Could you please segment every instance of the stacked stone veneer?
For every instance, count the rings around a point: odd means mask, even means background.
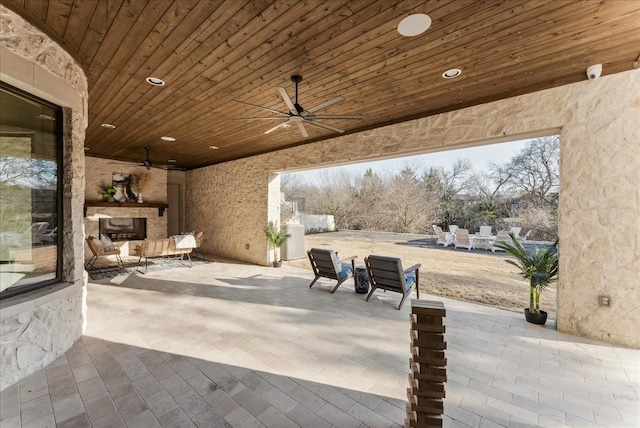
[[[63,231],[60,237],[63,244],[62,283],[29,293],[3,300],[0,304],[0,389],[3,389],[46,365],[65,352],[83,333],[86,281],[83,268],[83,256],[84,151],[84,142],[86,125],[87,83],[83,70],[63,49],[45,35],[27,23],[21,18],[0,4],[0,76],[5,82],[63,107],[64,124],[63,147]]]
[[[273,172],[334,165],[343,163],[430,152],[559,133],[561,148],[561,184],[559,210],[560,272],[558,287],[558,330],[627,345],[640,346],[640,195],[640,69],[612,75],[398,124],[187,172],[187,228],[206,231],[205,251],[254,263],[268,264],[267,244],[261,231],[268,219],[277,220],[280,215],[271,207],[268,195],[275,194]],[[611,307],[602,308],[597,305],[600,294],[611,295]]]
[[[85,196],[87,201],[102,201],[102,195],[101,186],[112,182],[112,173],[120,173],[134,175],[145,174],[147,178],[143,195],[144,202],[154,202],[167,203],[167,171],[156,168],[149,169],[127,162],[114,161],[98,158],[86,157],[86,163],[87,171],[86,175]],[[147,237],[151,239],[167,237],[167,222],[169,214],[166,210],[162,218],[158,214],[158,208],[142,207],[131,208],[126,207],[88,207],[86,216],[84,220],[85,236],[91,235],[97,237],[99,229],[98,221],[100,217],[123,218],[147,218]],[[130,255],[134,254],[135,245],[130,242],[123,242],[120,247],[123,255]],[[85,260],[92,256],[89,249],[85,247]]]

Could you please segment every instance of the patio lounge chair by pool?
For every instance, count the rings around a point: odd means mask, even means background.
[[[436,245],[442,245],[446,247],[446,246],[454,244],[454,241],[451,233],[447,232],[445,233],[439,226],[435,225],[432,226],[432,227],[438,238],[436,242]]]
[[[339,281],[330,293],[334,293],[342,283],[354,275],[355,267],[354,259],[358,256],[353,256],[340,260],[338,258],[338,254],[333,250],[313,248],[307,252],[315,277],[309,286],[311,288],[320,277],[331,279]]]
[[[406,298],[410,295],[412,289],[416,288],[417,297],[419,300],[419,272],[420,264],[414,265],[407,269],[403,269],[401,259],[391,257],[371,255],[365,258],[365,263],[371,286],[371,290],[365,301],[368,301],[377,288],[391,291],[401,293],[403,296],[397,309],[400,310]]]
[[[470,251],[473,247],[473,238],[469,236],[468,230],[459,228],[456,233],[456,235],[454,244],[456,249],[459,247],[466,248]]]

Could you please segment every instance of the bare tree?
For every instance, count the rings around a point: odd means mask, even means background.
[[[324,171],[321,176],[322,186],[318,187],[317,193],[313,197],[307,204],[309,210],[318,214],[334,215],[335,224],[338,229],[350,229],[353,225],[353,213],[356,208],[355,200],[357,195],[356,176],[351,172],[344,169],[331,171]]]
[[[501,165],[492,165],[490,176],[499,187],[503,187],[526,198],[535,204],[556,204],[558,199],[559,183],[559,138],[555,136],[532,139],[509,163]]]

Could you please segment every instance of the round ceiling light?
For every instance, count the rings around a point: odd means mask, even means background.
[[[107,123],[102,123],[101,126],[106,129],[115,129],[116,127],[115,125]]]
[[[164,136],[160,137],[161,139],[161,140],[165,141],[172,142],[176,141],[176,138],[168,136]]]
[[[165,84],[166,83],[162,80],[158,78],[154,77],[148,77],[144,80],[148,83],[155,86],[164,86]]]
[[[423,33],[430,28],[432,21],[429,15],[425,14],[413,14],[408,16],[401,20],[399,24],[397,29],[400,34],[407,37],[411,37],[419,35]]]
[[[211,149],[212,149],[216,150],[220,148],[217,146],[212,146],[214,145],[208,147]]]
[[[450,79],[455,78],[461,75],[462,72],[461,69],[454,68],[446,71],[442,74],[442,77],[446,79]]]

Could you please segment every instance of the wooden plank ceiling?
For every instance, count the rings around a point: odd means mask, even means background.
[[[603,63],[603,76],[632,69],[640,53],[640,1],[490,0],[330,0],[205,0],[0,0],[58,41],[85,68],[89,83],[89,124],[86,141],[89,155],[137,161],[144,159],[144,147],[149,147],[155,164],[175,159],[178,166],[189,169],[334,137],[340,134],[315,126],[305,126],[310,136],[304,139],[295,125],[264,134],[277,120],[240,121],[236,118],[274,115],[266,111],[232,101],[239,100],[284,112],[288,111],[276,88],[282,85],[294,99],[291,75],[300,74],[304,79],[300,86],[299,101],[307,109],[340,95],[346,100],[317,113],[363,115],[363,120],[327,120],[323,122],[351,133],[587,79],[584,71],[590,64]],[[404,37],[395,30],[401,19],[412,13],[428,13],[433,21],[431,28],[420,36]],[[462,68],[462,75],[455,79],[442,79],[443,71],[453,68]],[[167,85],[155,88],[144,81],[149,76],[163,79]],[[176,137],[176,142],[161,141],[160,136]],[[103,122],[117,126],[111,131],[100,126]]]

